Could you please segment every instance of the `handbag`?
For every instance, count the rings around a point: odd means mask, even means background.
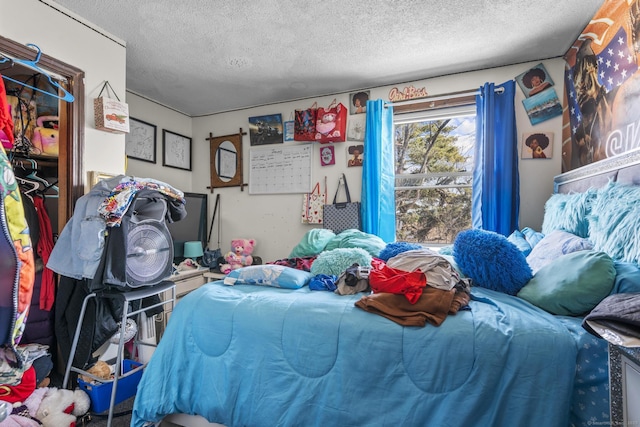
[[[207,247],[204,251],[202,259],[202,264],[210,269],[214,269],[218,268],[219,264],[219,260],[222,256],[220,245],[220,231],[221,222],[219,218],[218,223],[218,234],[217,249],[210,249]],[[217,194],[213,214],[208,237],[207,242],[210,240],[214,223],[215,222],[216,214],[220,201],[220,194]]]
[[[316,130],[317,107],[317,103],[314,102],[310,108],[303,110],[295,110],[294,137],[294,141],[314,141]]]
[[[336,234],[348,229],[361,229],[361,223],[360,202],[351,202],[348,186],[344,172],[340,179],[332,204],[325,204],[323,210],[323,227],[332,231]],[[347,202],[337,202],[337,195],[342,185],[344,185]]]
[[[323,208],[327,201],[326,196],[326,182],[325,185],[325,192],[321,192],[320,187],[320,182],[318,182],[310,193],[303,194],[302,221],[303,224],[321,224],[323,221]]]
[[[346,136],[347,108],[341,103],[336,103],[335,98],[328,108],[318,108],[315,129],[316,131],[314,140],[321,143],[338,142],[345,142]]]

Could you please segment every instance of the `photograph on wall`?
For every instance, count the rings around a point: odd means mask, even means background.
[[[562,115],[562,106],[554,89],[549,89],[541,92],[522,101],[532,126],[558,116]]]
[[[295,122],[292,120],[288,121],[284,121],[284,141],[294,141],[294,134]]]
[[[250,146],[265,145],[270,144],[283,143],[283,129],[282,114],[274,114],[272,115],[249,117],[250,141]]]
[[[553,146],[553,132],[536,132],[534,133],[525,133],[522,140],[521,155],[522,159],[548,159],[552,158]]]
[[[361,92],[351,93],[350,96],[350,106],[349,111],[350,115],[366,113],[366,104],[369,99],[370,95],[370,91],[359,91]]]
[[[347,147],[348,157],[347,166],[349,167],[362,166],[363,162],[364,145],[352,145]]]
[[[541,63],[536,66],[521,74],[516,77],[516,81],[526,97],[530,97],[539,93],[553,86],[554,83],[543,64]]]
[[[335,164],[335,154],[333,145],[324,145],[320,147],[320,160],[321,166],[327,166]]]
[[[347,140],[364,141],[365,133],[366,115],[357,115],[350,118],[348,122],[347,136]]]
[[[562,149],[562,173],[579,167],[640,148],[640,140],[637,136],[637,124],[640,119],[640,110],[637,99],[640,95],[640,56],[634,47],[640,45],[640,33],[636,30],[640,18],[640,10],[638,2],[612,2],[605,2],[566,53],[564,77],[566,106],[563,118]]]

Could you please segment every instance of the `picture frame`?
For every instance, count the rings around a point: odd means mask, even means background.
[[[249,125],[250,145],[252,146],[283,143],[283,127],[282,114],[273,114],[269,115],[248,117]]]
[[[553,132],[547,131],[539,131],[537,132],[524,133],[522,138],[521,155],[521,159],[552,159],[553,149],[554,136]]]
[[[366,90],[367,91],[362,91],[351,93],[349,96],[349,109],[350,115],[361,114],[366,113],[366,104],[370,97],[370,91]]]
[[[364,144],[359,144],[357,145],[351,145],[347,147],[347,166],[350,167],[363,166]]]
[[[163,166],[164,166],[191,171],[192,169],[191,161],[192,157],[192,138],[164,129],[163,130]]]
[[[152,124],[136,118],[130,117],[130,132],[125,134],[125,150],[127,158],[134,159],[151,163],[156,163],[156,154],[157,146],[156,142],[157,134],[157,127]]]
[[[319,151],[320,153],[320,162],[321,166],[329,166],[335,164],[335,153],[333,145],[320,145]]]
[[[528,98],[548,89],[554,86],[554,83],[548,72],[542,63],[516,76],[516,82],[526,97]]]

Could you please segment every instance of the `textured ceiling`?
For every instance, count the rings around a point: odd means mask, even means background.
[[[197,116],[254,106],[403,83],[432,77],[562,56],[602,4],[602,0],[333,0],[311,1],[289,0],[55,0],[57,3],[126,42],[127,48],[127,90],[191,116]]]

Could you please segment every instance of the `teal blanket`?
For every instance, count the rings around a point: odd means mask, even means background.
[[[215,281],[205,285],[180,300],[172,314],[166,330],[142,377],[134,404],[131,426],[142,427],[147,422],[157,422],[170,413],[198,414],[210,421],[229,426],[476,426],[509,427],[568,426],[578,351],[575,335],[558,319],[518,298],[481,288],[473,288],[469,308],[447,318],[441,326],[403,327],[385,318],[359,309],[353,305],[362,295],[344,296],[305,288],[292,290],[245,285],[227,286]]]

